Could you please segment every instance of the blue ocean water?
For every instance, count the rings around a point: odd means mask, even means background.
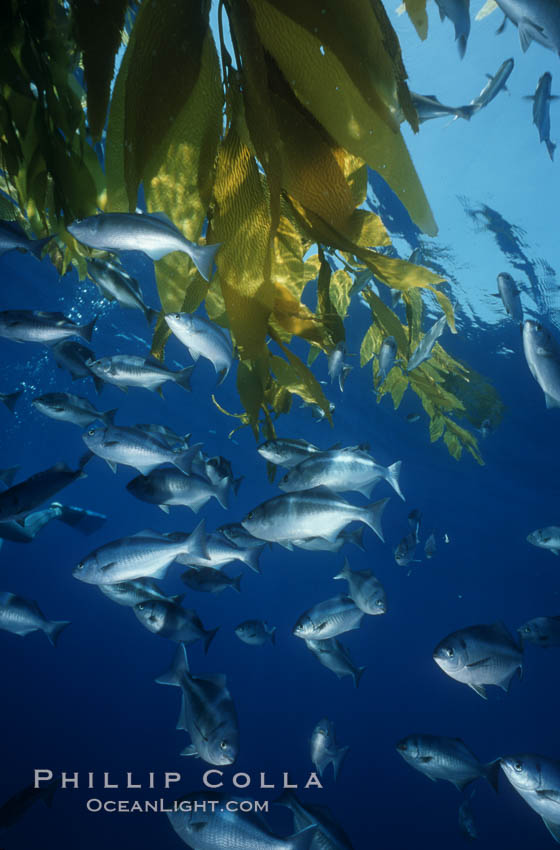
[[[451,458],[441,441],[430,445],[425,414],[409,391],[396,413],[388,396],[377,405],[369,366],[360,371],[358,355],[342,394],[334,384],[325,388],[335,407],[333,428],[294,402],[292,412],[278,422],[278,435],[307,439],[322,448],[368,442],[378,463],[402,462],[403,503],[384,482],[373,498],[391,497],[383,521],[385,545],[366,529],[364,553],[349,545],[339,554],[267,547],[261,557],[262,576],[243,568],[242,593],[186,594],[185,605],[196,608],[206,628],[221,627],[206,657],[198,644],[188,650],[192,672],[225,672],[239,717],[241,748],[235,766],[223,768],[226,792],[235,773],[248,773],[253,783],[239,794],[271,801],[279,795],[285,771],[304,802],[328,805],[356,849],[462,846],[456,815],[464,796],[448,783],[435,784],[405,764],[394,748],[400,737],[421,732],[461,738],[485,762],[510,753],[533,752],[560,759],[558,651],[526,647],[523,680],[514,679],[509,693],[490,687],[488,702],[444,675],[432,661],[433,648],[447,634],[465,626],[502,620],[512,630],[531,617],[560,614],[558,561],[525,541],[529,531],[558,522],[558,410],[546,411],[543,395],[525,364],[519,330],[494,297],[497,272],[508,271],[521,285],[524,311],[555,329],[558,321],[556,171],[531,122],[531,105],[521,97],[533,92],[541,73],[557,70],[557,57],[535,44],[523,55],[514,26],[496,37],[497,14],[473,24],[465,59],[459,60],[449,20],[442,24],[432,8],[428,43],[420,43],[407,20],[388,9],[401,41],[412,88],[457,105],[473,98],[506,57],[517,63],[507,92],[468,122],[431,121],[406,139],[441,230],[436,240],[422,239],[390,197],[381,208],[402,226],[396,244],[405,258],[418,244],[447,272],[458,317],[458,335],[446,331],[441,343],[494,383],[507,407],[501,425],[480,442],[485,465]],[[136,472],[122,465],[115,474],[97,457],[87,465],[87,476],[59,494],[60,501],[107,514],[105,526],[90,537],[54,521],[28,546],[5,542],[0,553],[3,590],[36,600],[48,618],[72,620],[55,650],[40,632],[23,638],[1,631],[2,713],[0,801],[32,782],[34,769],[80,774],[81,788],[58,791],[51,810],[39,804],[0,838],[1,848],[178,848],[182,845],[163,814],[90,813],[87,800],[166,799],[201,788],[205,763],[179,757],[187,736],[176,731],[179,691],[154,684],[154,678],[169,666],[175,645],[144,630],[133,614],[72,577],[73,566],[96,546],[140,530],[190,531],[198,520],[187,508],[172,508],[169,515],[134,499],[124,487]],[[217,411],[210,394],[227,410],[240,413],[233,372],[217,389],[212,365],[201,359],[195,367],[190,395],[170,383],[164,386],[165,401],[145,390],[120,391],[108,386],[98,398],[89,379],[72,384],[45,347],[0,341],[2,393],[25,388],[14,415],[0,408],[1,468],[20,464],[18,481],[61,460],[74,467],[84,450],[79,428],[42,417],[30,400],[49,391],[81,393],[103,410],[119,406],[117,424],[162,423],[203,443],[206,454],[226,456],[244,480],[227,513],[214,501],[201,510],[209,529],[242,519],[252,507],[276,493],[248,428],[227,437],[238,421]],[[150,335],[143,315],[106,304],[93,284],[70,274],[60,279],[48,260],[13,253],[1,257],[2,309],[60,310],[81,323],[99,315],[91,344],[97,355],[149,352]],[[333,580],[346,554],[353,569],[372,569],[386,587],[389,611],[342,637],[357,664],[368,666],[358,688],[321,667],[291,630],[299,615],[316,602],[343,591]],[[481,779],[471,802],[482,848],[553,846],[546,829],[502,776],[498,795]],[[301,790],[312,768],[308,738],[324,715],[335,722],[338,742],[351,748],[336,784],[328,768],[322,789]],[[438,547],[433,559],[413,563],[410,575],[394,561],[393,550],[408,528],[407,515],[414,507],[422,511],[421,542],[435,529]],[[232,628],[249,617],[263,619],[278,628],[276,646],[250,647],[237,640]],[[158,304],[151,262],[135,253],[121,257],[127,270],[141,281],[147,304]],[[346,322],[347,350],[355,356],[368,324],[368,312],[356,300]],[[173,338],[166,349],[166,362],[174,368],[191,363],[187,351]],[[270,805],[269,823],[285,836],[293,830],[287,810]],[[104,771],[123,786],[128,771],[143,790],[102,789]],[[185,591],[174,566],[162,585],[169,594]],[[164,772],[179,772],[183,780],[167,793],[163,788]],[[320,380],[327,380],[326,358],[319,357],[313,368]],[[369,199],[377,205],[381,192],[374,176]],[[261,771],[275,790],[259,790]],[[551,104],[553,140],[559,107]],[[96,789],[86,789],[88,771],[95,774]],[[148,789],[148,772],[155,772],[155,790]]]

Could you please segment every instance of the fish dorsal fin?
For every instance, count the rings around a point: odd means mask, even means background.
[[[177,230],[176,226],[166,214],[162,211],[155,211],[157,212],[144,213],[144,215],[157,219],[172,227]]]
[[[151,529],[145,529],[140,531],[130,535],[129,534],[129,538],[148,537],[162,539],[163,535],[159,532],[157,532]]]
[[[197,675],[192,678],[204,681],[214,685],[220,688],[226,688],[227,684],[227,679],[225,674],[218,674],[220,673],[212,674],[203,674]]]
[[[164,367],[164,364],[162,360],[160,360],[150,353],[145,359],[145,364],[155,366],[153,365],[160,367],[160,368]]]

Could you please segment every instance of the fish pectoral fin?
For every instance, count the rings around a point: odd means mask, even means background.
[[[460,792],[464,791],[464,790],[469,783],[473,781],[472,779],[467,779],[465,780],[457,780],[452,783]]]
[[[108,465],[113,473],[116,474],[117,470],[117,464],[113,461],[111,461],[107,459],[105,459]]]
[[[469,687],[475,691],[479,696],[486,700],[487,700],[487,696],[486,691],[484,686],[482,685],[469,684]]]
[[[188,757],[200,758],[195,746],[191,744],[184,749],[180,754],[181,756]]]
[[[541,799],[545,799],[551,801],[555,803],[560,804],[560,791],[552,789],[545,789],[541,790],[537,790],[536,795]]]
[[[168,514],[169,514],[170,510],[169,506],[164,504],[159,504],[158,507],[164,512]]]
[[[556,408],[560,407],[560,401],[557,400],[545,392],[545,401],[546,407],[547,409]]]
[[[111,562],[107,564],[106,564],[101,567],[101,572],[105,573],[107,571],[114,567],[116,562]]]
[[[489,656],[485,658],[480,660],[466,665],[469,669],[479,669],[484,667],[488,665],[488,663],[492,660]]]
[[[543,821],[545,825],[555,840],[560,844],[560,823],[553,822],[549,821],[543,817]]]
[[[434,759],[433,758],[432,756],[423,756],[425,757],[420,757],[419,760],[420,762],[425,764],[430,762]]]

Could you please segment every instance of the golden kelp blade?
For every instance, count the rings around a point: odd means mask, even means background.
[[[493,12],[499,7],[495,0],[486,0],[483,6],[476,15],[475,20],[478,21],[483,19]]]
[[[404,5],[406,11],[420,38],[424,41],[427,37],[428,31],[428,19],[426,9],[426,0],[405,0]]]
[[[429,234],[435,235],[437,227],[401,134],[386,123],[356,84],[334,51],[324,49],[319,38],[276,9],[266,0],[251,0],[256,16],[256,23],[263,42],[272,55],[298,98],[341,147],[362,159],[383,177],[406,207],[413,220]],[[368,33],[380,54],[385,52],[383,41],[372,24]],[[381,100],[388,96],[385,86],[380,85],[377,91]],[[395,94],[392,105],[397,103]],[[393,78],[393,90],[397,86]]]

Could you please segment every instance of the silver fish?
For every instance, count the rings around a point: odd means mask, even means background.
[[[417,542],[417,537],[415,532],[411,531],[403,537],[394,551],[395,562],[400,566],[407,566],[413,561]]]
[[[0,336],[19,343],[34,342],[50,345],[74,336],[79,336],[87,341],[90,341],[97,317],[84,326],[79,326],[59,312],[34,311],[30,310],[9,310],[0,312]]]
[[[112,471],[116,473],[117,463],[135,468],[143,475],[147,475],[162,463],[171,463],[186,475],[190,472],[193,458],[201,444],[197,444],[187,449],[172,450],[167,444],[159,439],[133,427],[117,426],[90,428],[82,434],[82,438],[88,449],[107,462]]]
[[[446,674],[455,680],[466,684],[486,700],[485,685],[497,685],[507,692],[514,674],[518,672],[521,678],[523,665],[523,653],[502,622],[498,622],[492,625],[477,625],[466,628],[451,634],[438,644],[433,654],[434,661]]]
[[[386,593],[380,581],[372,574],[371,570],[351,571],[348,559],[345,559],[343,569],[333,578],[336,580],[343,579],[348,582],[349,595],[360,610],[369,615],[380,615],[386,613],[387,609]]]
[[[521,47],[525,53],[532,41],[538,42],[548,49],[560,54],[560,9],[556,0],[496,0],[499,7],[507,18],[517,26]]]
[[[324,640],[319,640],[313,639],[305,641],[307,647],[322,665],[333,672],[339,679],[347,675],[353,676],[354,686],[358,687],[361,677],[366,669],[365,665],[357,668],[354,664],[350,656],[349,650],[335,638]]]
[[[196,611],[192,609],[184,609],[176,602],[169,599],[152,599],[138,602],[134,607],[134,612],[140,622],[152,633],[176,642],[181,642],[186,645],[192,644],[200,639],[204,641],[205,652],[208,652],[209,647],[218,630],[219,626],[212,630],[205,629]]]
[[[301,615],[293,629],[294,635],[305,640],[324,640],[335,637],[343,633],[359,628],[364,614],[356,605],[351,598],[345,595],[338,595],[315,605]]]
[[[57,392],[49,393],[32,400],[33,405],[43,414],[58,421],[63,421],[84,427],[97,420],[112,426],[117,409],[113,409],[105,412],[97,411],[93,405],[85,398],[67,393]]]
[[[259,558],[264,546],[258,547],[240,548],[234,545],[226,538],[216,533],[211,533],[206,539],[206,545],[204,554],[201,558],[194,553],[188,553],[177,558],[178,563],[191,567],[208,567],[219,570],[224,566],[234,561],[240,561],[256,572],[260,572],[259,563]]]
[[[161,386],[167,381],[172,381],[187,391],[191,391],[190,378],[194,367],[190,366],[178,371],[171,370],[162,362],[151,356],[146,357],[134,355],[116,355],[109,357],[104,357],[94,361],[88,361],[87,365],[93,374],[105,382],[113,384],[126,392],[129,387],[138,387],[162,393]]]
[[[477,111],[485,107],[503,90],[507,91],[506,84],[514,68],[514,60],[511,58],[504,61],[496,73],[492,76],[488,75],[488,82],[484,87],[476,98],[472,100],[470,105],[473,109],[473,111]]]
[[[523,327],[523,345],[525,357],[531,373],[545,394],[546,408],[560,407],[560,346],[558,342],[543,325],[532,320],[525,320]]]
[[[66,506],[54,501],[50,506],[44,509],[32,512],[16,520],[6,520],[0,521],[0,538],[20,543],[28,543],[32,541],[46,524],[55,519],[73,527],[86,535],[98,530],[106,521],[106,516],[98,513],[81,508]]]
[[[77,480],[87,476],[83,469],[92,456],[89,451],[81,459],[76,470],[72,470],[64,463],[58,463],[46,470],[41,471],[0,493],[0,521],[11,519],[16,520],[24,517],[50,499],[57,493]]]
[[[146,531],[105,544],[90,554],[74,568],[72,575],[81,581],[92,584],[113,584],[140,578],[164,578],[169,566],[180,554],[190,552],[202,558],[206,554],[204,520],[202,520],[191,534],[181,534],[174,538],[160,535],[152,531]]]
[[[546,549],[556,556],[560,555],[560,527],[554,526],[549,526],[531,532],[526,538],[528,542],[537,547]]]
[[[120,306],[127,308],[134,308],[142,310],[149,325],[158,317],[158,310],[147,307],[144,302],[140,285],[137,280],[126,273],[122,268],[101,259],[91,259],[87,261],[88,274],[104,297],[111,301],[116,300]]]
[[[408,360],[407,369],[407,373],[416,368],[429,358],[435,344],[444,331],[447,323],[446,317],[444,313],[431,327],[422,338],[420,342]]]
[[[379,464],[366,452],[357,447],[350,447],[318,453],[303,461],[285,475],[279,483],[279,487],[286,492],[295,492],[320,487],[326,487],[334,492],[357,491],[369,498],[373,487],[381,480],[386,480],[403,500],[404,498],[399,485],[399,476],[402,464],[399,460],[386,468]]]
[[[157,468],[146,474],[133,479],[126,485],[126,489],[137,498],[146,502],[157,505],[165,512],[169,512],[169,506],[186,506],[196,513],[214,497],[224,509],[228,509],[228,480],[224,479],[215,485],[193,473],[186,475],[178,469],[162,468]]]
[[[181,643],[177,649],[170,670],[157,678],[156,683],[177,686],[182,689],[182,708],[177,728],[186,730],[191,738],[192,744],[181,753],[186,756],[197,756],[209,764],[218,765],[232,765],[237,757],[239,746],[239,734],[235,707],[226,683],[226,677],[222,674],[200,674],[194,675],[190,673],[185,645]]]
[[[254,548],[258,548],[263,545],[263,541],[250,535],[243,527],[240,523],[234,523],[221,526],[217,531],[224,536],[235,546],[241,549]]]
[[[294,829],[302,830],[310,826],[316,826],[316,832],[310,850],[353,850],[352,844],[343,829],[334,819],[326,807],[310,804],[302,805],[293,792],[286,790],[274,801],[278,805],[284,806],[292,811],[294,819]]]
[[[336,540],[340,532],[352,521],[359,521],[369,526],[383,542],[381,522],[383,512],[389,499],[383,499],[365,506],[354,506],[338,495],[323,487],[317,487],[311,490],[284,494],[272,498],[253,509],[240,524],[255,537],[272,542],[278,542],[290,549],[292,540],[320,537],[332,542]]]
[[[523,321],[523,311],[521,303],[519,290],[512,277],[507,273],[501,273],[497,276],[498,292],[495,297],[500,297],[507,314],[515,321],[521,324]]]
[[[320,449],[304,440],[299,439],[277,438],[277,439],[266,441],[257,448],[258,453],[266,460],[271,463],[287,468],[291,468],[297,465],[308,457],[321,451]]]
[[[190,794],[181,798],[183,809],[168,813],[168,817],[175,832],[192,850],[311,850],[313,840],[316,833],[316,824],[311,825],[291,836],[284,838],[279,837],[270,831],[262,816],[252,813],[243,813],[239,806],[240,798],[232,798],[225,795],[210,795],[205,791]],[[203,805],[205,800],[210,800],[213,805],[207,806]],[[235,806],[228,805],[231,800],[236,800]]]
[[[424,547],[424,551],[427,559],[431,559],[436,551],[436,541],[435,534],[432,532],[426,540]]]
[[[250,645],[263,645],[269,640],[274,645],[276,641],[276,626],[269,626],[264,622],[260,620],[247,620],[240,624],[234,629],[235,633],[240,640]]]
[[[87,364],[95,360],[95,356],[92,350],[81,344],[73,340],[63,340],[50,346],[50,350],[59,367],[68,370],[73,381],[83,378],[91,377],[98,393],[100,393],[104,385],[103,381],[93,372]]]
[[[497,793],[498,789],[499,759],[485,765],[478,760],[460,738],[450,738],[427,734],[415,734],[402,739],[397,745],[397,750],[407,763],[433,781],[440,779],[450,781],[460,792],[478,777],[485,777]]]
[[[128,581],[112,584],[102,584],[98,585],[100,591],[106,596],[114,602],[123,606],[132,607],[142,602],[146,602],[152,600],[161,600],[170,601],[176,604],[180,604],[185,595],[183,594],[168,597],[163,594],[153,579],[145,578],[141,578],[132,581]]]
[[[418,115],[419,124],[432,119],[452,116],[469,120],[476,110],[472,104],[454,107],[446,105],[440,102],[436,95],[423,95],[411,91],[411,96],[413,105]]]
[[[28,252],[32,253],[37,259],[41,260],[42,251],[45,246],[53,237],[53,235],[40,239],[29,239],[20,225],[13,221],[2,220],[0,223],[0,256],[13,250]]]
[[[36,602],[27,600],[10,592],[1,592],[0,597],[0,628],[18,635],[24,636],[34,631],[41,630],[45,633],[51,644],[55,647],[62,630],[70,625],[70,621],[55,621],[46,619]]]
[[[164,315],[165,321],[172,332],[187,348],[195,363],[201,356],[211,361],[218,377],[218,385],[225,380],[233,362],[233,353],[231,341],[224,330],[214,323],[204,318],[186,313],[172,313]]]
[[[103,213],[72,222],[67,229],[78,241],[89,247],[115,253],[129,250],[142,252],[155,261],[175,251],[184,252],[192,259],[203,278],[208,281],[211,277],[215,254],[220,245],[200,246],[185,238],[181,232],[164,213],[114,213]]]
[[[522,641],[528,641],[542,647],[551,647],[560,646],[560,616],[545,616],[532,619],[521,625],[517,630]]]
[[[443,22],[447,16],[452,22],[455,29],[455,39],[457,44],[460,57],[463,58],[465,54],[468,39],[470,32],[470,23],[469,0],[436,0],[439,9],[440,17]]]
[[[339,552],[343,545],[351,543],[355,545],[362,551],[366,552],[363,542],[363,538],[364,526],[359,527],[361,528],[349,530],[345,529],[341,531],[334,542],[328,541],[320,537],[315,537],[304,539],[295,539],[291,541],[293,546],[310,551],[322,551]]]
[[[181,575],[181,579],[190,589],[200,592],[209,592],[214,593],[223,591],[225,588],[230,587],[237,592],[241,591],[240,585],[242,574],[235,577],[230,577],[220,570],[216,570],[209,567],[198,567],[189,569]]]
[[[540,78],[534,95],[528,98],[533,100],[533,121],[539,132],[540,142],[544,141],[551,160],[553,160],[556,146],[550,139],[550,101],[558,98],[551,95],[551,84],[552,78],[550,72],[545,72]]]
[[[544,756],[529,754],[520,754],[506,757],[501,759],[502,770],[513,787],[529,806],[542,818],[545,825],[556,842],[560,843],[560,762]]]
[[[381,346],[378,357],[378,374],[380,382],[384,381],[395,364],[398,348],[395,338],[392,335],[384,339]]]
[[[21,395],[23,391],[21,390],[15,392],[6,394],[0,392],[0,402],[4,404],[10,412],[14,412],[16,402]]]
[[[336,780],[343,762],[350,748],[349,746],[342,747],[338,747],[336,743],[335,734],[334,723],[326,718],[323,718],[316,726],[312,733],[310,742],[311,760],[322,778],[324,770],[331,763],[333,767],[333,777],[336,782]]]
[[[340,391],[343,392],[344,383],[349,373],[353,367],[344,363],[344,359],[346,352],[344,342],[340,341],[330,353],[328,356],[328,372],[331,382],[338,380]]]

